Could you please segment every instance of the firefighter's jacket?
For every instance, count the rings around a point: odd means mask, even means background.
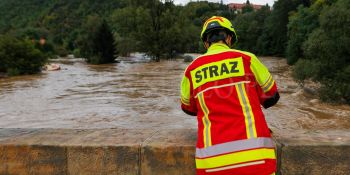
[[[207,53],[195,59],[186,69],[181,84],[181,107],[188,114],[197,116],[198,124],[198,138],[196,148],[196,159],[197,174],[238,175],[269,175],[276,171],[276,162],[274,146],[261,106],[269,107],[275,104],[279,98],[276,83],[266,67],[258,60],[256,56],[248,52],[230,49],[226,44],[216,43],[210,46]]]

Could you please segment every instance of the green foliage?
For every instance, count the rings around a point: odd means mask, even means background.
[[[55,48],[54,50],[54,46],[51,41],[46,41],[46,43],[42,44],[40,44],[40,42],[35,41],[35,48],[39,50],[44,54],[45,54],[45,57],[52,58],[53,58],[56,53]]]
[[[288,30],[288,43],[286,53],[287,60],[288,64],[292,64],[296,63],[298,59],[304,57],[304,54],[302,49],[303,45],[303,44],[307,39],[310,33],[319,26],[318,18],[322,10],[325,5],[325,3],[321,3],[317,2],[319,3],[315,3],[309,8],[307,8],[303,6],[299,6],[297,12],[292,14],[289,19]]]
[[[309,78],[316,79],[316,75],[318,75],[320,71],[320,66],[318,62],[311,60],[306,60],[302,59],[298,61],[293,68],[293,77],[297,80],[302,84],[303,84],[304,80],[309,79]]]
[[[151,56],[154,60],[159,61],[160,58],[174,58],[178,53],[191,52],[203,52],[205,51],[200,40],[199,35],[204,20],[214,15],[222,15],[233,16],[233,12],[229,10],[227,6],[222,4],[203,2],[191,2],[184,6],[176,6],[170,1],[162,2],[155,0],[151,1],[134,1],[131,6],[127,6],[123,8],[114,11],[110,19],[117,34],[117,40],[120,41],[117,45],[118,50],[123,55],[127,55],[131,52],[138,51],[145,52]]]
[[[322,81],[322,85],[319,91],[320,96],[321,100],[328,102],[337,103],[345,103],[350,104],[350,87],[349,83],[340,82],[335,80],[329,79],[330,80],[325,81],[327,80]]]
[[[252,5],[250,4],[249,0],[247,0],[246,4],[242,9],[242,13],[244,14],[245,13],[249,13],[254,11],[254,9]]]
[[[319,16],[319,27],[311,32],[302,46],[304,53],[303,59],[299,60],[294,71],[297,78],[302,79],[312,78],[322,84],[320,91],[321,98],[326,101],[330,101],[345,102],[350,104],[349,88],[350,86],[350,67],[349,65],[350,61],[349,57],[350,51],[349,47],[350,43],[350,13],[348,9],[350,8],[350,2],[346,0],[339,0],[332,4],[328,5],[324,7]]]
[[[287,28],[288,20],[290,12],[296,10],[299,5],[304,3],[305,7],[310,2],[307,0],[303,1],[297,0],[279,0],[275,1],[271,15],[267,17],[261,37],[258,42],[259,50],[262,51],[261,54],[266,55],[284,56],[286,48],[287,42]]]
[[[258,44],[257,42],[263,31],[263,27],[266,17],[270,15],[271,11],[269,6],[263,6],[262,8],[255,12],[244,13],[237,15],[233,22],[234,26],[236,26],[236,31],[238,34],[238,46],[237,44],[238,49],[247,50],[257,53],[261,53],[263,51],[258,50]]]
[[[24,41],[19,40],[13,37],[5,36],[0,36],[0,72],[3,72],[9,75],[32,74],[36,73],[41,71],[41,67],[46,63],[47,59],[44,54],[39,51],[41,50],[36,49],[32,43],[28,40]]]
[[[267,6],[255,11],[250,4],[243,8],[242,13],[230,9],[224,3],[213,3],[205,1],[190,2],[184,6],[175,6],[172,1],[148,0],[102,0],[98,1],[88,0],[83,1],[79,0],[1,0],[0,5],[0,33],[24,39],[26,42],[11,38],[1,37],[1,56],[0,72],[6,72],[10,74],[20,74],[37,72],[45,60],[41,58],[57,54],[63,56],[73,52],[75,56],[85,57],[89,63],[104,63],[113,62],[116,54],[126,56],[133,52],[145,52],[158,62],[162,58],[174,58],[178,53],[193,52],[206,52],[199,37],[203,22],[211,16],[223,16],[232,21],[238,36],[238,43],[234,48],[251,51],[260,55],[286,56],[289,64],[295,64],[293,75],[298,81],[302,82],[307,78],[321,83],[321,98],[328,101],[340,101],[349,103],[349,80],[350,70],[349,66],[350,44],[350,0],[277,0],[272,9]],[[46,38],[47,42],[43,45],[38,44],[39,38]],[[18,52],[14,54],[5,48],[5,44]],[[46,56],[41,56],[42,51]],[[35,60],[33,55],[37,56]],[[33,63],[29,62],[31,58]],[[32,68],[23,68],[27,66]],[[110,28],[107,24],[111,24]]]
[[[87,55],[84,55],[87,61],[88,62],[94,64],[100,64],[111,63],[115,62],[115,53],[116,55],[115,42],[114,37],[106,21],[104,19],[96,29],[97,30],[92,33],[91,33],[85,42],[87,43],[87,47],[83,48],[88,50],[86,50],[82,51]]]

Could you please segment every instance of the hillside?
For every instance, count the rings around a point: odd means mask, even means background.
[[[68,39],[72,40],[77,39],[73,35],[77,33],[84,22],[89,15],[98,15],[104,17],[109,16],[113,10],[123,7],[127,4],[123,1],[107,0],[101,0],[97,1],[91,0],[14,0],[2,0],[0,3],[0,33],[9,33],[18,36],[27,36],[35,38],[42,37],[47,37],[55,43],[63,44],[65,42],[70,42],[66,40]]]

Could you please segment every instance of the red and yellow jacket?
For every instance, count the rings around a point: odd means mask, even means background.
[[[181,107],[188,114],[193,115],[197,115],[198,123],[198,136],[196,152],[197,175],[207,174],[220,175],[269,175],[275,172],[276,162],[274,146],[264,115],[261,109],[261,105],[266,108],[272,106],[278,101],[279,97],[276,84],[268,70],[253,54],[237,50],[233,50],[224,44],[215,43],[209,48],[207,53],[194,60],[187,68],[184,74],[181,85]]]

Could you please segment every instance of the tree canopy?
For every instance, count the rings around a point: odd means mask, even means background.
[[[238,42],[235,48],[250,51],[260,55],[277,56],[286,57],[289,64],[296,64],[294,73],[294,77],[301,81],[309,78],[322,83],[321,91],[324,99],[332,99],[349,103],[349,45],[349,18],[349,0],[277,0],[272,7],[264,6],[257,10],[248,0],[242,9],[230,9],[226,4],[203,1],[190,2],[185,5],[176,5],[170,0],[102,0],[98,1],[88,0],[1,0],[0,5],[0,34],[12,36],[21,40],[37,42],[41,38],[45,38],[48,44],[44,49],[37,44],[36,48],[48,55],[73,53],[78,56],[86,57],[88,62],[105,63],[114,58],[115,54],[126,56],[133,52],[144,52],[155,60],[176,58],[178,54],[189,52],[203,53],[205,50],[199,36],[204,21],[212,16],[223,16],[231,20],[237,32]]]

